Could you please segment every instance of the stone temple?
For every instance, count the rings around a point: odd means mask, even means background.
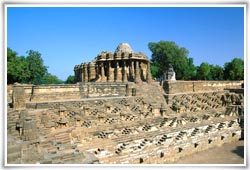
[[[117,48],[114,53],[108,52],[103,52],[96,57],[92,62],[87,63],[83,63],[79,65],[76,65],[74,69],[75,73],[76,82],[128,82],[126,81],[134,82],[149,81],[151,80],[150,63],[147,57],[142,53],[134,53],[129,44],[127,43],[121,43]]]
[[[6,165],[36,164],[174,164],[178,159],[194,153],[223,145],[244,138],[244,81],[190,81],[170,80],[174,78],[174,70],[170,72],[171,78],[161,83],[151,79],[150,64],[148,57],[141,53],[135,53],[127,43],[121,43],[114,52],[101,52],[92,62],[76,65],[74,69],[76,84],[48,85],[15,84],[8,86],[7,97],[8,104],[6,129],[7,133]]]

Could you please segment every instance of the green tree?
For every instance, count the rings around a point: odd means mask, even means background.
[[[17,52],[13,51],[11,48],[7,48],[7,83],[10,84],[17,82],[22,83],[44,84],[48,84],[48,82],[52,82],[57,84],[61,82],[62,84],[62,81],[57,78],[58,77],[52,75],[47,72],[47,67],[43,65],[43,60],[40,53],[36,51],[31,50],[27,51],[28,56],[26,57],[22,56],[18,56]]]
[[[60,84],[65,83],[61,80],[56,76],[49,73],[47,73],[42,77],[41,82],[41,84]]]
[[[212,79],[213,80],[223,80],[224,78],[224,71],[222,67],[218,65],[213,66],[215,65],[210,65],[210,71]]]
[[[210,72],[210,65],[208,63],[204,62],[203,61],[197,69],[197,79],[202,80],[207,80],[211,78],[209,76]]]
[[[150,67],[151,73],[153,78],[160,78],[161,76],[161,72],[159,66],[155,63],[151,63]]]
[[[44,66],[43,60],[40,53],[36,51],[31,50],[27,51],[28,56],[27,57],[21,56],[19,57],[17,53],[10,48],[7,48],[7,83],[9,84],[17,82],[22,83],[44,84],[58,84],[65,83],[56,76],[47,72],[47,66]]]
[[[224,64],[224,75],[226,80],[243,80],[244,78],[244,61],[242,59],[238,58],[234,58],[231,62],[228,62]]]
[[[28,81],[31,83],[35,84],[39,84],[43,83],[41,81],[43,77],[44,76],[45,76],[47,72],[47,68],[43,63],[43,59],[41,58],[41,54],[39,52],[31,50],[27,51],[28,56],[26,58],[28,65]]]
[[[167,75],[166,76],[170,63],[171,65],[174,56],[176,56],[176,52],[178,49],[177,45],[173,42],[161,41],[157,43],[151,42],[148,45],[148,46],[152,53],[152,62],[154,62],[159,65],[160,68],[163,75],[163,79],[165,80]]]
[[[193,63],[193,58],[189,58],[185,57],[184,61],[180,61],[178,62],[178,60],[176,65],[173,65],[177,68],[175,69],[176,71],[176,78],[178,79],[185,80],[189,80],[194,79],[194,78],[196,74],[196,68],[194,64]],[[182,65],[180,64],[179,63],[182,63]]]
[[[8,84],[16,82],[19,78],[19,76],[18,78],[19,74],[17,74],[17,68],[14,66],[17,66],[17,53],[11,49],[9,48],[7,48],[7,82]]]
[[[13,51],[12,49],[8,47],[7,50],[7,62],[11,61],[12,59],[17,58],[17,52]]]
[[[71,75],[69,76],[68,76],[67,80],[64,82],[67,84],[74,84],[74,82],[75,76]]]
[[[7,82],[8,84],[12,84],[16,82],[22,83],[26,83],[27,81],[28,76],[27,71],[28,73],[27,67],[27,63],[25,57],[21,56],[22,57],[18,57],[16,52],[9,48],[7,50]]]
[[[193,62],[193,58],[188,58],[188,67],[184,67],[186,68],[185,71],[186,69],[185,80],[188,80],[193,79],[191,80],[195,79],[197,70],[196,67]]]
[[[171,41],[160,41],[156,43],[151,41],[148,45],[148,46],[152,53],[152,57],[151,61],[155,64],[153,65],[159,67],[158,73],[162,75],[163,75],[163,79],[166,79],[166,75],[170,64],[172,65],[176,73],[176,78],[179,79],[187,79],[195,75],[195,67],[193,64],[193,60],[188,58],[189,51],[185,48],[183,47],[179,47],[175,42]]]

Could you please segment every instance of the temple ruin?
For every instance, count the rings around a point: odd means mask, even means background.
[[[92,62],[84,63],[75,66],[74,70],[75,74],[75,82],[126,82],[128,81],[137,83],[143,81],[151,81],[150,62],[147,57],[147,56],[142,53],[134,53],[129,44],[127,43],[121,43],[117,48],[114,53],[105,51],[98,55]]]
[[[32,164],[164,164],[173,164],[180,158],[197,152],[228,143],[244,138],[244,94],[243,81],[187,81],[171,80],[160,83],[151,79],[150,69],[150,62],[143,53],[134,53],[129,45],[124,43],[119,45],[114,54],[107,52],[103,52],[90,63],[85,63],[75,66],[76,83],[69,85],[34,85],[16,84],[8,86],[7,99],[8,103],[7,122],[7,150],[6,161],[7,165]]]

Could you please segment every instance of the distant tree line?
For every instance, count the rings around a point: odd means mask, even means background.
[[[217,65],[210,64],[206,62],[202,62],[199,66],[195,66],[193,62],[193,58],[188,57],[189,52],[186,48],[178,46],[175,42],[169,41],[161,41],[157,42],[149,42],[148,46],[152,53],[151,64],[151,71],[154,78],[162,79],[166,79],[166,75],[170,64],[172,65],[176,73],[176,79],[179,80],[244,80],[244,61],[239,58],[235,58],[231,61],[224,64],[224,67]]]
[[[244,80],[244,61],[239,58],[235,58],[231,61],[224,64],[224,67],[217,65],[210,64],[206,62],[202,62],[199,66],[195,66],[193,62],[193,58],[188,57],[189,52],[186,48],[178,46],[175,42],[169,41],[161,41],[157,42],[150,42],[148,46],[152,53],[151,64],[151,71],[154,78],[162,79],[166,79],[166,75],[170,65],[172,65],[176,73],[176,79],[179,80]],[[69,75],[66,81],[60,80],[57,76],[53,75],[48,72],[48,67],[44,65],[43,60],[40,53],[36,51],[31,50],[27,51],[27,56],[18,56],[17,52],[13,51],[10,47],[7,50],[7,83],[12,84],[16,82],[20,83],[35,84],[64,84],[62,83],[70,84],[74,83],[74,75]]]
[[[44,65],[44,63],[40,53],[36,51],[31,50],[27,51],[27,56],[18,56],[17,52],[13,51],[10,47],[7,50],[7,82],[8,84],[12,84],[18,82],[18,83],[35,84],[54,84],[71,83],[70,79],[65,82],[61,80],[56,76],[49,73],[48,71],[48,67]]]

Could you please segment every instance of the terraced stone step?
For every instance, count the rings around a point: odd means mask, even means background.
[[[116,144],[113,140],[109,139],[97,139],[99,140],[94,140],[85,144],[84,143],[80,145],[78,145],[79,150],[86,151],[84,150],[88,150],[94,148],[104,148],[102,147],[109,148],[109,147],[113,148]]]

